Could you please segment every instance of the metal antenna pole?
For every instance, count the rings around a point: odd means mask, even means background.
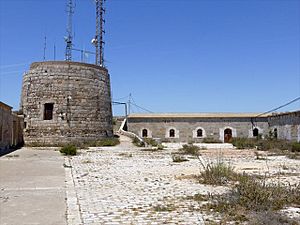
[[[74,7],[75,7],[72,0],[67,0],[67,11],[68,15],[67,32],[67,36],[65,38],[66,45],[65,60],[67,61],[71,61],[72,59],[72,43],[73,39],[72,28],[72,17],[74,13]]]
[[[104,67],[104,45],[103,36],[105,32],[104,29],[104,22],[105,24],[104,16],[105,10],[103,6],[104,6],[104,4],[105,0],[95,0],[96,2],[96,35],[92,42],[95,46],[96,50],[96,57],[95,64]]]
[[[46,52],[47,42],[47,38],[45,35],[44,40],[44,46],[43,57],[43,61],[45,61],[46,57]]]

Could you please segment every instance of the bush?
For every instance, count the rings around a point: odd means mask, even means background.
[[[160,144],[158,144],[157,147],[158,150],[162,150],[166,147],[164,145]]]
[[[219,140],[215,139],[211,137],[205,137],[207,138],[203,138],[203,143],[223,143]]]
[[[294,152],[300,152],[300,143],[298,142],[293,142],[291,145],[291,151]]]
[[[255,148],[257,144],[257,140],[256,139],[242,138],[232,138],[232,144],[239,149],[254,148]]]
[[[179,149],[179,152],[182,154],[197,155],[199,154],[200,148],[197,146],[190,144],[188,145],[186,144],[182,146],[183,147]]]
[[[72,156],[77,154],[77,148],[76,146],[72,144],[67,144],[69,145],[63,146],[60,150],[60,152],[65,155],[70,155]]]
[[[222,185],[226,184],[230,181],[232,181],[237,180],[238,176],[238,175],[235,171],[234,173],[233,167],[223,162],[218,162],[214,164],[209,164],[205,167],[204,171],[201,172],[199,177],[201,183],[215,185]]]
[[[300,185],[294,186],[285,186],[279,183],[267,183],[266,179],[260,180],[245,174],[239,177],[239,182],[235,188],[231,191],[230,196],[227,200],[229,200],[231,204],[238,205],[248,210],[260,211],[273,210],[277,210],[282,209],[285,205],[292,204],[300,204]]]
[[[149,145],[156,147],[158,144],[154,139],[150,138],[146,138],[142,139],[145,140],[143,141]]]
[[[96,147],[107,146],[115,146],[119,144],[120,144],[120,142],[118,138],[112,137],[114,138],[106,138],[96,141],[95,145]]]
[[[145,145],[145,143],[140,141],[137,137],[134,137],[132,141],[133,144],[138,147],[144,147]]]

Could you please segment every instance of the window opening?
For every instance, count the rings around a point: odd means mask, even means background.
[[[258,128],[254,128],[253,131],[253,137],[258,137],[259,133],[259,132]]]
[[[148,130],[147,129],[143,129],[142,132],[142,137],[148,137]]]
[[[198,129],[197,132],[197,137],[202,137],[203,135],[203,130],[202,129]]]
[[[169,132],[169,137],[175,137],[175,130],[174,129],[170,129]]]
[[[53,118],[53,112],[54,104],[52,103],[45,103],[44,106],[44,120],[52,120]]]
[[[276,127],[274,130],[274,138],[277,139],[278,137],[278,132]]]

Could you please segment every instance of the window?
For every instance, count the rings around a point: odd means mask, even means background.
[[[202,129],[198,129],[197,132],[197,137],[203,137],[203,130]]]
[[[52,120],[53,118],[53,108],[54,104],[52,103],[45,103],[44,106],[44,120]]]
[[[142,132],[142,137],[148,137],[148,130],[147,129],[143,129]]]
[[[2,141],[2,125],[0,125],[0,141]]]
[[[259,133],[259,132],[258,128],[254,128],[253,131],[253,137],[258,137]]]
[[[274,138],[277,139],[278,137],[278,132],[276,127],[274,130],[274,134],[273,132],[274,136]]]
[[[169,132],[169,137],[175,137],[175,130],[174,129],[170,129]]]

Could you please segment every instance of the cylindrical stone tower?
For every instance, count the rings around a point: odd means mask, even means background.
[[[83,63],[62,61],[49,61],[45,62],[38,62],[32,63],[29,72],[25,73],[23,80],[21,102],[21,109],[23,110],[25,125],[24,140],[26,144],[36,144],[54,145],[73,142],[80,142],[91,141],[113,136],[111,99],[110,78],[107,69],[96,65]]]

